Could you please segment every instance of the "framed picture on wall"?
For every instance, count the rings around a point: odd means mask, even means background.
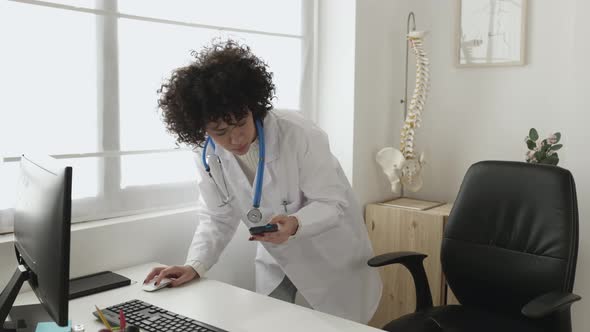
[[[455,64],[460,67],[487,66],[517,66],[525,64],[526,10],[528,0],[457,0],[455,48]]]

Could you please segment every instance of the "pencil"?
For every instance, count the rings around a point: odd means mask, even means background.
[[[121,330],[125,330],[126,326],[126,321],[124,313],[122,309],[120,309],[119,312],[120,328]]]
[[[101,310],[95,304],[95,307],[99,316],[99,317],[103,324],[106,328],[112,331],[112,328],[104,316]]]

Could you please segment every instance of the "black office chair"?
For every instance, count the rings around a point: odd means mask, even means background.
[[[556,166],[496,161],[484,161],[472,165],[465,176],[444,232],[441,253],[442,268],[450,287],[461,304],[433,307],[431,295],[422,261],[426,255],[408,252],[379,255],[369,260],[369,265],[377,267],[395,263],[403,264],[411,271],[416,286],[417,300],[416,311],[392,321],[382,328],[388,331],[437,332],[446,331],[489,332],[571,331],[570,305],[581,298],[572,293],[575,275],[578,246],[578,212],[574,179],[569,171]]]

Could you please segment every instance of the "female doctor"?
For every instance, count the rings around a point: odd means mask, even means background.
[[[156,279],[156,284],[164,277],[173,279],[172,288],[204,275],[217,261],[226,246],[235,233],[240,220],[249,228],[275,223],[279,230],[250,236],[249,240],[258,242],[255,263],[257,292],[294,303],[297,290],[314,309],[363,323],[370,321],[379,303],[382,287],[378,272],[366,264],[373,254],[360,207],[336,158],[331,154],[327,137],[323,131],[297,113],[273,111],[271,102],[275,88],[266,64],[246,47],[230,40],[217,43],[198,52],[190,65],[175,70],[160,90],[159,106],[168,130],[177,136],[177,141],[199,147],[198,182],[200,193],[198,204],[198,225],[184,266],[159,267],[152,270],[144,282]]]

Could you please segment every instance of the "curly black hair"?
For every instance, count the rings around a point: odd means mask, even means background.
[[[190,65],[174,70],[169,79],[165,80],[158,92],[159,96],[158,103],[162,118],[166,125],[167,130],[175,136],[178,143],[186,143],[193,147],[202,146],[206,138],[205,130],[207,123],[222,120],[229,124],[234,124],[247,116],[247,112],[251,111],[254,119],[263,119],[272,108],[271,102],[275,95],[275,87],[272,81],[273,74],[268,71],[268,65],[262,60],[254,55],[249,47],[230,39],[222,41],[215,41],[209,46],[204,47],[200,52],[192,51],[191,55],[196,59]]]

